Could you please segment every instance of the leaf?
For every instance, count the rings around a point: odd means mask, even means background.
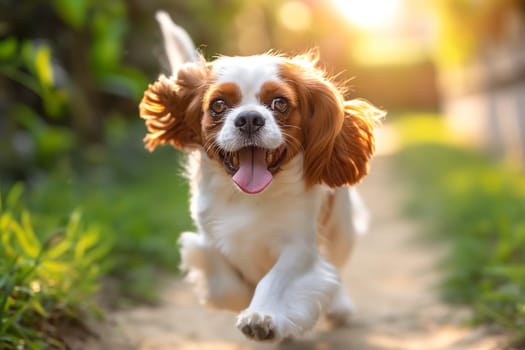
[[[11,189],[8,194],[6,200],[6,208],[4,209],[15,209],[18,205],[20,201],[20,199],[24,190],[24,186],[22,182],[17,182]]]
[[[23,210],[21,216],[21,220],[22,228],[26,234],[28,240],[30,240],[32,244],[39,247],[39,249],[41,245],[34,231],[32,226],[30,214],[27,210]]]
[[[37,50],[34,63],[36,69],[36,73],[40,81],[43,86],[48,87],[53,85],[53,70],[51,62],[51,49],[47,46],[41,45]]]
[[[81,214],[80,210],[77,209],[73,211],[71,215],[65,231],[66,239],[72,239],[75,237],[78,230],[81,218]]]
[[[41,249],[41,245],[40,243],[32,231],[25,231],[20,224],[13,220],[10,223],[9,227],[15,235],[24,253],[28,256],[32,258],[37,258]]]
[[[92,37],[91,48],[89,53],[91,62],[94,70],[97,76],[102,77],[116,69],[121,65],[121,60],[123,49],[123,36],[126,30],[126,21],[122,18],[116,17],[109,13],[103,12],[99,12],[94,15],[92,27]]]
[[[43,269],[51,273],[52,274],[57,274],[67,276],[67,275],[70,270],[68,266],[69,265],[64,262],[48,261],[44,261],[41,265]]]
[[[15,258],[9,267],[6,276],[2,279],[1,283],[2,291],[0,303],[0,318],[4,317],[5,310],[9,309],[6,306],[8,302],[8,299],[12,291],[15,286],[15,282],[12,276],[15,269],[17,265],[17,258]],[[6,325],[0,324],[0,330],[3,329]]]
[[[17,255],[15,251],[12,246],[11,241],[12,233],[9,228],[11,221],[11,217],[10,213],[4,213],[0,218],[0,236],[2,243],[2,248],[5,253],[7,257],[14,257]]]
[[[0,60],[11,60],[15,57],[18,44],[18,42],[15,37],[10,37],[1,41],[0,42]]]
[[[47,317],[48,315],[48,314],[44,308],[39,300],[35,298],[34,297],[31,301],[31,306],[33,310],[34,310],[43,317]]]
[[[75,140],[73,132],[71,130],[64,127],[53,126],[47,125],[36,137],[37,148],[39,156],[46,158],[47,157],[55,157],[63,153],[70,151],[74,148]]]
[[[11,116],[16,123],[22,127],[30,132],[34,138],[45,130],[46,125],[41,116],[29,106],[24,104],[15,104],[15,106],[13,107]]]
[[[71,248],[72,244],[71,240],[65,239],[63,238],[60,242],[48,249],[45,253],[46,258],[51,259],[57,259]]]
[[[80,259],[84,256],[85,251],[91,247],[96,244],[99,238],[99,234],[98,230],[92,229],[82,235],[75,248],[75,259],[79,260]]]
[[[86,20],[86,16],[88,8],[88,0],[54,0],[53,3],[55,10],[63,20],[76,29],[82,28]]]
[[[30,71],[31,75],[35,74],[34,73],[34,58],[36,54],[35,53],[35,44],[30,40],[26,39],[22,41],[20,48],[20,55],[21,59],[24,64]]]

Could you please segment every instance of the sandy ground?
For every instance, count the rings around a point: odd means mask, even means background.
[[[249,341],[235,328],[235,314],[209,310],[199,305],[187,285],[181,280],[166,281],[159,306],[143,307],[109,313],[107,322],[97,326],[100,337],[81,346],[85,350],[105,349],[176,350],[242,350],[246,349],[317,350],[346,349],[354,350],[391,349],[409,350],[466,349],[485,350],[502,348],[501,336],[490,332],[485,328],[465,328],[466,311],[451,307],[439,301],[437,285],[440,277],[437,263],[445,248],[422,242],[420,224],[401,216],[401,190],[392,170],[391,157],[379,156],[373,161],[372,172],[360,186],[361,192],[374,217],[369,234],[359,237],[353,256],[343,274],[344,283],[357,308],[353,324],[349,328],[330,329],[322,320],[313,332],[302,339],[282,344],[262,344]]]

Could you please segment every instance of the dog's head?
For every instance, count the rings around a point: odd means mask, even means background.
[[[140,105],[140,115],[145,120],[149,132],[145,138],[146,147],[151,151],[161,144],[169,143],[181,150],[202,148],[210,159],[217,161],[225,172],[229,174],[240,189],[247,193],[257,193],[263,191],[284,166],[298,154],[303,153],[303,169],[306,186],[322,183],[334,187],[356,183],[367,173],[368,162],[374,150],[373,126],[385,113],[363,100],[345,101],[342,93],[317,66],[317,59],[312,55],[305,55],[289,58],[269,54],[244,57],[223,57],[211,62],[201,61],[180,66],[171,78],[161,76],[157,81],[149,86]]]

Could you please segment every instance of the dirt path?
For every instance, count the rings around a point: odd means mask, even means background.
[[[344,282],[357,307],[354,324],[349,328],[331,330],[321,321],[316,330],[301,340],[283,344],[259,344],[246,340],[235,327],[235,315],[225,312],[211,311],[199,306],[187,285],[179,280],[168,282],[164,288],[160,305],[156,307],[142,307],[110,314],[108,322],[100,327],[101,338],[86,345],[85,350],[104,349],[177,350],[237,350],[246,349],[315,350],[348,349],[352,350],[393,349],[405,350],[470,349],[480,350],[501,348],[500,339],[483,328],[471,329],[462,326],[466,313],[442,304],[437,298],[437,284],[439,277],[436,264],[443,249],[418,241],[419,224],[401,216],[400,190],[392,171],[390,156],[379,156],[374,160],[372,173],[360,186],[361,192],[373,215],[372,227],[369,233],[359,238],[354,254],[343,275]]]

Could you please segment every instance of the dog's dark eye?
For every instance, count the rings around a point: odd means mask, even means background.
[[[270,105],[270,109],[274,111],[276,111],[280,113],[286,113],[288,109],[288,102],[285,98],[281,97],[277,97],[273,99]]]
[[[213,116],[219,116],[225,112],[228,108],[228,106],[224,100],[220,99],[215,99],[210,105],[210,110]]]

